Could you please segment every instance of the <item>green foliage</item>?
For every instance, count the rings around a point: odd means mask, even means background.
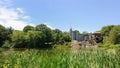
[[[11,36],[14,30],[11,26],[10,28],[6,28],[7,32],[7,37],[6,35],[7,39],[6,40],[10,42],[11,43],[12,43]]]
[[[109,37],[108,41],[113,44],[120,44],[120,25],[116,26],[111,30],[111,31],[109,35]]]
[[[81,33],[85,36],[88,36],[92,34],[90,33],[89,33],[85,31],[86,32]]]
[[[54,44],[55,43],[62,41],[62,31],[58,30],[60,29],[56,29],[52,31],[52,36]]]
[[[111,25],[107,26],[104,26],[101,30],[101,32],[103,36],[103,42],[105,45],[108,44],[120,44],[120,25]]]
[[[63,33],[63,32],[58,29],[52,30],[50,28],[43,24],[39,24],[41,25],[37,25],[35,28],[35,31],[34,29],[33,31],[34,27],[30,26],[26,26],[23,30],[24,31],[14,31],[12,35],[12,42],[14,47],[19,48],[32,48],[47,47],[51,47],[49,46],[53,45],[66,42],[70,42],[70,38],[68,33],[66,32]]]
[[[79,34],[81,33],[77,30],[74,31],[78,34]]]
[[[96,49],[85,50],[81,50],[77,52],[75,51],[66,50],[62,49],[55,49],[51,50],[32,50],[18,51],[14,51],[10,50],[10,51],[3,52],[1,57],[0,60],[0,68],[119,68],[120,66],[120,52],[117,50],[106,50],[100,49],[96,50]]]
[[[107,27],[107,26],[103,28],[106,28],[106,29],[103,29],[104,31],[103,30],[104,40],[103,41],[104,44],[120,44],[120,25],[115,25],[113,26],[113,25]],[[106,30],[106,31],[105,31]]]
[[[1,46],[4,42],[6,38],[6,30],[4,26],[0,25],[0,48]]]
[[[24,27],[23,31],[26,32],[30,31],[34,31],[35,28],[32,26],[28,25]]]
[[[67,43],[65,42],[70,42],[71,40],[70,41],[70,36],[68,32],[62,32],[61,30],[57,29],[53,30],[48,27],[44,24],[40,24],[35,27],[28,25],[24,27],[23,31],[14,31],[11,27],[9,28],[5,28],[4,26],[0,25],[0,48],[3,44],[3,47],[8,47],[12,46],[10,47],[23,48],[35,48],[42,47],[46,46],[44,47],[50,47],[45,45],[57,45],[55,44],[61,45]],[[103,36],[103,43],[106,44],[120,44],[120,25],[110,25],[108,26],[104,26],[101,30],[101,32]],[[91,35],[91,33],[85,32],[83,32],[83,35],[87,36]],[[77,31],[75,31],[79,34],[81,32]]]
[[[70,42],[71,41],[70,36],[68,32],[63,32],[63,36],[62,36],[64,41],[66,42]]]
[[[42,32],[38,31],[30,31],[26,33],[27,32],[18,31],[14,31],[12,35],[12,41],[14,44],[12,45],[16,48],[35,48],[40,47],[40,46],[45,44],[45,36]]]
[[[55,44],[64,44],[66,42],[70,42],[70,36],[68,32],[63,32],[58,29],[56,29],[52,31],[52,35],[53,41]]]
[[[10,48],[11,46],[11,44],[9,40],[6,40],[4,44],[3,43],[2,48]]]
[[[110,43],[109,40],[108,42],[109,38],[108,36],[105,36],[103,40],[103,44],[110,44]]]
[[[119,49],[120,48],[120,44],[113,44],[109,43],[107,44],[101,44],[100,43],[99,48],[110,49]]]
[[[13,45],[15,48],[23,48],[27,46],[29,38],[26,33],[25,33],[21,31],[14,31],[12,35],[12,39]]]
[[[4,26],[0,25],[0,47],[4,44],[6,40],[10,40],[8,41],[12,40],[10,38],[12,32],[13,32],[12,28],[5,28]]]
[[[102,27],[101,32],[104,37],[107,36],[109,36],[109,34],[112,29],[115,25],[108,25],[110,26],[106,26]]]
[[[27,34],[29,38],[29,40],[28,45],[29,43],[28,47],[31,48],[36,48],[41,46],[45,44],[45,35],[40,31],[29,31]]]
[[[48,43],[52,41],[52,30],[44,24],[39,24],[41,25],[38,25],[34,28],[36,28],[36,31],[40,31],[44,33],[45,37],[45,42]]]

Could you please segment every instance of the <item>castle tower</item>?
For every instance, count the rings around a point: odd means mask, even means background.
[[[73,40],[72,37],[72,32],[73,34],[72,28],[70,28],[70,36],[71,40]]]

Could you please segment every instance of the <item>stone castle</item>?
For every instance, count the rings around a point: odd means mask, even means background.
[[[79,31],[75,30],[73,31],[71,27],[70,32],[70,34],[71,40],[82,41],[88,41],[92,39],[98,40],[95,42],[102,40],[102,34],[100,32],[96,32],[92,33],[89,35],[80,34]]]

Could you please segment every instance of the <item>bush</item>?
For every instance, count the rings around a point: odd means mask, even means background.
[[[7,39],[4,44],[1,46],[4,48],[10,48],[11,46],[11,44]]]

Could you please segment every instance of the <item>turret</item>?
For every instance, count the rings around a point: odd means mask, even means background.
[[[70,37],[72,41],[72,32],[73,32],[71,27],[70,30]]]

